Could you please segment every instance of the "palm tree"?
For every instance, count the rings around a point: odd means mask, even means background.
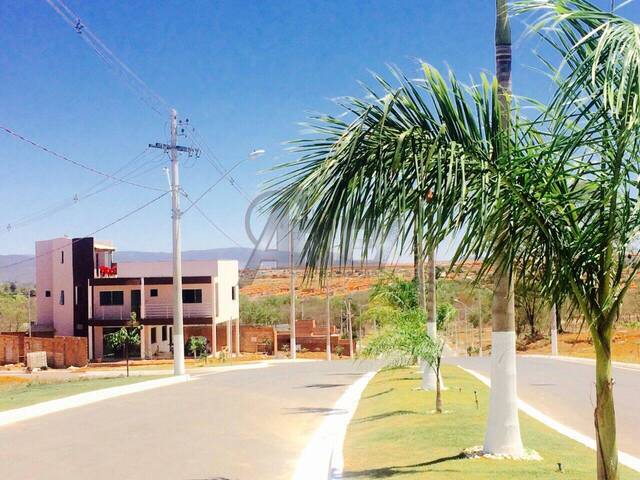
[[[491,389],[490,394],[488,423],[484,441],[484,451],[494,454],[504,454],[519,456],[524,452],[521,438],[518,413],[516,369],[516,346],[514,284],[511,266],[507,265],[505,269],[494,274],[494,289],[492,307]],[[502,133],[499,138],[503,139],[501,147],[508,158],[508,144],[504,139],[508,139],[511,122],[511,70],[512,54],[510,22],[506,0],[496,0],[495,56],[498,87],[498,100],[501,106],[500,112],[499,129]],[[507,219],[509,226],[511,221]]]
[[[418,106],[405,101],[410,97],[418,98],[416,90],[394,89],[383,78],[377,77],[383,95],[370,91],[373,101],[348,98],[342,104],[345,110],[355,115],[355,120],[349,124],[335,117],[323,116],[315,118],[311,126],[318,135],[314,138],[294,142],[302,156],[299,161],[280,166],[288,171],[271,185],[277,192],[268,203],[274,212],[280,209],[295,212],[301,229],[309,234],[302,253],[308,272],[326,272],[334,240],[338,240],[340,262],[346,262],[351,247],[360,235],[364,243],[362,251],[365,258],[383,241],[389,238],[403,250],[408,244],[413,248],[419,305],[425,311],[424,264],[425,251],[432,251],[439,238],[430,231],[427,237],[424,232],[425,201],[432,196],[422,185],[423,171],[436,165],[431,159],[440,152],[439,129],[434,123],[421,120]],[[435,339],[435,275],[429,274],[429,311],[426,328]],[[436,380],[427,366],[423,386],[435,390]],[[400,226],[398,233],[394,233],[396,224]]]
[[[620,305],[640,266],[640,259],[635,245],[640,226],[638,189],[639,171],[638,153],[640,146],[640,46],[637,42],[640,26],[611,12],[606,12],[585,0],[547,0],[536,2],[517,2],[516,12],[537,13],[540,19],[533,27],[552,48],[562,56],[564,70],[554,72],[558,88],[546,113],[550,133],[544,162],[570,181],[562,192],[548,191],[543,209],[540,201],[526,200],[541,211],[536,217],[557,253],[558,269],[571,290],[571,296],[588,322],[596,354],[596,395],[595,420],[599,479],[618,479],[618,465],[611,357],[611,340]],[[563,202],[553,196],[562,193]],[[542,213],[551,216],[543,221]]]

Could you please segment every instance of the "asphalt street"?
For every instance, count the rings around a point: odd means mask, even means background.
[[[595,438],[593,415],[595,403],[595,366],[577,361],[565,361],[557,359],[532,357],[517,357],[518,396],[523,400],[552,418],[591,438]],[[615,382],[614,391],[619,449],[640,458],[640,369],[629,367],[613,367],[613,374]],[[474,357],[450,357],[446,361],[475,371],[489,378],[490,374],[490,359]]]
[[[375,368],[371,362],[333,361],[278,364],[263,368],[201,375],[192,381],[116,398],[52,414],[0,428],[0,480],[113,479],[262,480],[290,479],[299,457],[315,430],[326,416],[334,413],[332,407],[344,391],[364,373]]]

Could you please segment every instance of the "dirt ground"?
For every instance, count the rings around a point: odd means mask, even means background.
[[[640,329],[633,329],[621,328],[616,331],[612,343],[612,356],[614,361],[640,363]],[[580,333],[568,333],[560,334],[558,338],[559,355],[573,356],[587,358],[595,358],[594,350],[589,333],[584,331]],[[522,352],[525,353],[546,354],[550,354],[550,340],[544,339],[528,345]]]

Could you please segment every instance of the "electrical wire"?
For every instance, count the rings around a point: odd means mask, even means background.
[[[143,102],[158,114],[163,117],[169,110],[169,106],[165,100],[145,83],[135,72],[110,49],[106,45],[88,26],[86,23],[61,0],[45,0],[53,9],[82,39],[110,68],[124,77],[131,88],[137,92]]]
[[[56,204],[21,217],[7,224],[6,231],[8,232],[35,222],[43,218],[48,218],[48,217],[74,205],[83,200],[101,192],[113,186],[117,185],[117,183],[110,184],[103,188],[96,191],[94,190],[110,180],[102,179],[87,189],[79,195],[75,193],[72,198],[68,198]],[[114,175],[120,172],[141,158],[151,150],[147,148],[120,167],[111,174]],[[131,172],[125,176],[126,180],[131,178]]]
[[[237,246],[242,248],[242,245],[236,241],[233,237],[228,234],[218,225],[202,210],[200,206],[193,202],[187,192],[182,189],[181,190],[182,195],[190,202],[192,207],[196,209],[208,222],[208,223],[223,235]]]
[[[108,179],[115,180],[119,182],[124,183],[140,188],[157,191],[164,191],[163,189],[132,182],[126,180],[104,172],[76,160],[71,159],[64,155],[56,152],[51,149],[25,137],[12,130],[7,127],[0,125],[0,129],[13,136],[61,160],[65,161],[90,172],[104,177]]]
[[[230,169],[225,172],[211,185],[201,194],[192,203],[183,213],[184,214],[188,212],[192,208],[205,196],[223,180],[234,170],[247,159],[243,159],[235,163]]]
[[[169,191],[166,191],[125,214],[111,222],[71,242],[71,246],[82,238],[90,237],[126,219],[149,206],[170,193]],[[61,246],[30,258],[0,266],[0,270],[5,269],[36,260],[36,259],[67,247],[68,245]]]
[[[205,140],[193,126],[191,126],[191,131],[193,135],[189,136],[190,140],[203,152],[205,157],[210,164],[217,170],[219,174],[223,175],[225,174],[225,170],[224,166],[218,157],[213,152]],[[227,179],[231,186],[249,202],[253,200],[246,194],[238,184],[236,180],[231,175]]]

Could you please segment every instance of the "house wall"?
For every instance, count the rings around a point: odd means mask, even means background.
[[[167,332],[167,338],[164,342],[162,339],[162,326],[144,326],[143,329],[144,350],[145,358],[149,358],[158,353],[169,353],[170,351],[171,330],[170,326],[166,326]],[[156,330],[156,343],[151,343],[151,331]]]
[[[145,306],[147,318],[157,317],[163,312],[167,313],[166,318],[173,318],[173,284],[168,285],[145,285],[144,293],[145,295]],[[183,290],[198,289],[202,290],[202,304],[192,304],[184,303],[183,306],[184,317],[203,316],[208,317],[213,315],[214,305],[214,299],[211,284],[207,283],[200,283],[196,284],[183,284]],[[158,289],[158,297],[151,297],[151,289]]]
[[[38,325],[53,325],[57,335],[67,335],[71,336],[74,334],[73,315],[74,298],[73,275],[72,240],[68,238],[58,238],[50,240],[36,242],[36,287],[37,321]],[[64,305],[60,305],[61,292],[64,292]],[[45,291],[51,291],[51,296],[46,298]],[[64,263],[60,260],[64,254]]]
[[[173,277],[173,265],[171,261],[155,261],[153,262],[118,262],[118,277]],[[191,261],[182,261],[182,276],[216,276],[218,272],[218,263],[222,261],[212,260],[195,260]]]
[[[119,285],[105,286],[102,285],[93,287],[93,318],[100,319],[129,320],[131,311],[131,290],[140,289],[141,285]],[[123,306],[104,306],[100,305],[100,292],[107,292],[110,291],[123,291]]]
[[[234,260],[219,260],[218,265],[217,288],[219,305],[217,311],[216,323],[223,323],[230,319],[235,319],[239,317],[239,309],[238,262]],[[235,288],[235,299],[232,299],[232,287]]]

